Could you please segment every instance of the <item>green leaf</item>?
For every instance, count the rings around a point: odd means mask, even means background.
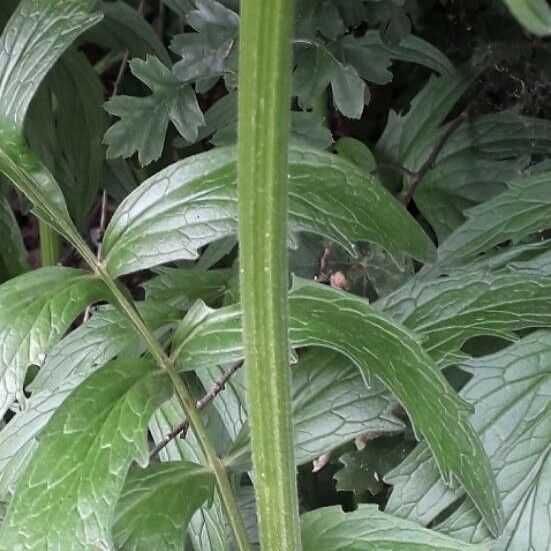
[[[156,549],[180,551],[182,546],[189,522],[194,512],[212,495],[214,488],[214,476],[202,466],[187,462],[157,463],[145,470],[135,469],[130,472],[116,507],[113,535],[114,542],[118,550],[147,550]]]
[[[480,442],[467,421],[468,409],[442,377],[415,337],[399,325],[374,310],[365,301],[320,285],[297,281],[289,296],[290,320],[290,342],[294,347],[317,346],[331,349],[347,356],[357,365],[366,379],[376,375],[395,393],[408,412],[418,432],[425,437],[445,478],[457,477],[477,504],[493,532],[499,532],[501,520],[499,503],[488,463]],[[190,331],[175,334],[175,352],[180,366],[186,369],[199,369],[205,366],[242,357],[240,310],[238,306],[203,313],[203,319]]]
[[[377,167],[376,161],[370,149],[362,142],[350,137],[341,137],[335,145],[335,149],[340,156],[350,161],[363,170],[367,174],[373,172]]]
[[[382,39],[379,31],[368,30],[365,35],[354,40],[355,45],[361,46],[364,53],[374,58],[386,56],[394,60],[416,63],[431,69],[441,74],[452,74],[456,71],[449,59],[438,49],[419,37],[409,34],[396,44],[386,42]]]
[[[215,492],[212,502],[196,511],[189,524],[188,536],[195,551],[230,551],[226,528],[226,521],[219,494]],[[192,431],[188,431],[186,439],[175,438],[159,454],[159,459],[164,462],[173,461],[183,461],[204,462],[204,457]],[[177,400],[173,398],[156,411],[150,423],[150,430],[154,440],[158,442],[169,432],[182,421],[185,416]],[[202,414],[208,432],[212,440],[217,446],[217,450],[221,453],[228,447],[228,436],[214,408],[208,408]]]
[[[526,157],[503,160],[486,159],[484,154],[477,154],[475,145],[474,150],[466,150],[444,159],[440,157],[435,167],[426,174],[415,194],[415,202],[425,218],[429,221],[437,236],[439,243],[443,242],[453,231],[464,223],[469,208],[491,198],[506,188],[506,182],[520,178],[527,163]]]
[[[546,0],[503,0],[516,19],[531,32],[539,36],[543,36],[551,34],[551,10]]]
[[[551,473],[549,442],[551,435],[551,414],[546,387],[551,379],[551,332],[539,330],[497,353],[460,364],[474,376],[461,391],[461,395],[476,407],[471,422],[480,435],[490,458],[503,504],[505,521],[503,534],[492,545],[492,550],[519,549],[547,550],[550,544],[549,533],[545,530],[534,530],[534,526],[547,526],[549,522],[549,477]],[[425,523],[435,518],[462,495],[461,489],[449,489],[440,482],[437,468],[422,444],[406,461],[386,477],[387,482],[395,484],[387,509],[395,514]],[[438,529],[467,541],[479,542],[490,536],[468,498]]]
[[[335,105],[343,115],[350,118],[357,119],[361,118],[365,101],[365,96],[366,88],[365,84],[356,71],[352,66],[335,65],[335,73],[331,81],[331,86]]]
[[[0,241],[3,245],[0,249],[0,282],[9,279],[28,271],[30,267],[27,257],[27,252],[24,245],[21,232],[7,198],[0,192]]]
[[[175,36],[169,48],[183,59],[175,63],[173,70],[174,75],[181,83],[190,83],[197,80],[214,78],[213,83],[226,71],[230,70],[234,59],[229,59],[234,50],[239,28],[239,17],[235,12],[214,0],[195,0],[196,9],[189,11],[186,15],[188,24],[195,29],[197,33],[186,33]]]
[[[548,200],[551,194],[551,172],[545,172],[509,183],[506,191],[467,212],[468,220],[449,236],[438,250],[437,266],[443,270],[461,266],[481,253],[486,253],[499,244],[509,241],[515,242],[528,235],[548,228],[551,224],[551,204]]]
[[[188,85],[180,83],[160,60],[153,56],[147,56],[146,60],[135,59],[130,62],[131,73],[151,89],[152,94],[145,97],[118,96],[110,99],[105,105],[106,111],[120,118],[105,134],[104,142],[108,145],[107,154],[109,158],[128,157],[137,152],[140,162],[144,166],[159,158],[162,152],[169,121],[173,123],[180,134],[187,140],[193,142],[198,137],[198,129],[204,122],[203,115],[198,105],[194,90]]]
[[[427,551],[482,551],[490,549],[485,545],[470,545],[443,535],[414,523],[380,512],[375,505],[360,505],[355,511],[345,514],[339,506],[320,508],[302,515],[303,551],[369,551],[373,550],[406,551],[420,550]]]
[[[295,460],[297,465],[304,464],[366,432],[396,433],[404,429],[403,422],[392,414],[393,401],[381,383],[373,380],[368,388],[357,367],[345,356],[319,348],[313,348],[304,353],[292,368],[292,387]],[[251,466],[249,457],[250,443],[246,421],[247,417],[245,381],[242,370],[232,376],[223,393],[219,394],[213,403],[232,438],[238,439],[238,444],[230,453],[232,467],[239,470],[248,470]],[[206,388],[210,388],[216,379],[220,378],[225,370],[221,366],[200,368],[197,374]]]
[[[101,14],[92,12],[96,0],[69,0],[61,3],[54,0],[22,0],[6,26],[0,39],[2,56],[0,54],[0,124],[3,130],[20,130],[30,102],[44,77],[64,51],[83,31],[97,23],[101,18]]]
[[[120,275],[175,260],[196,258],[199,247],[236,232],[237,218],[235,175],[235,150],[231,148],[218,148],[171,165],[146,181],[119,206],[109,225],[103,242],[106,265],[112,275]],[[317,233],[335,241],[351,252],[356,250],[353,242],[371,240],[379,243],[392,253],[404,250],[416,258],[428,260],[432,255],[432,244],[426,234],[384,188],[353,165],[329,153],[307,148],[290,148],[290,222],[292,230]]]
[[[531,155],[547,155],[551,150],[551,124],[548,120],[520,116],[507,112],[481,116],[471,121],[466,121],[453,133],[440,154],[435,168],[426,175],[415,197],[417,205],[437,231],[440,242],[465,220],[465,210],[494,196],[506,188],[505,183],[521,177]],[[436,135],[423,137],[411,162],[411,168],[417,169],[428,155],[435,140],[445,129],[440,129]]]
[[[33,271],[12,279],[0,286],[0,413],[4,413],[16,398],[21,398],[23,384],[27,367],[33,363],[39,363],[49,351],[50,347],[60,339],[73,320],[88,304],[107,297],[109,292],[102,282],[87,272],[70,268],[52,267]]]
[[[0,533],[3,545],[13,549],[20,547],[69,549],[112,548],[110,531],[114,509],[133,459],[143,466],[148,463],[147,424],[154,410],[171,396],[172,388],[168,378],[156,371],[149,362],[141,360],[127,361],[118,360],[107,365],[87,379],[57,410],[41,435],[40,443],[16,489]]]
[[[44,364],[33,381],[27,388],[31,395],[22,411],[17,412],[0,432],[0,494],[13,491],[13,485],[18,479],[29,456],[29,450],[34,449],[37,442],[36,437],[62,402],[81,382],[116,356],[128,358],[142,354],[145,348],[137,332],[119,310],[109,306],[101,306],[93,314],[89,320],[61,340],[47,355]],[[175,323],[179,316],[178,312],[164,306],[146,302],[138,305],[139,312],[150,329],[158,336],[164,335]]]
[[[334,476],[337,491],[352,491],[359,496],[368,491],[373,495],[382,491],[384,487],[382,481],[384,475],[404,459],[414,446],[413,441],[405,439],[403,435],[392,437],[378,437],[363,443],[364,447],[345,454],[339,457],[339,461],[345,466],[336,472]]]
[[[152,27],[142,15],[135,9],[122,0],[113,1],[102,1],[99,8],[103,14],[103,19],[99,24],[84,34],[83,39],[88,42],[92,42],[99,45],[104,49],[122,52],[128,50],[131,58],[137,57],[144,58],[148,53],[156,56],[165,64],[170,64],[170,57],[162,42]]]
[[[481,335],[489,335],[507,339],[515,339],[514,331],[519,329],[550,326],[551,312],[548,305],[551,298],[551,278],[537,275],[517,274],[494,275],[484,272],[474,272],[447,277],[442,279],[421,281],[414,279],[392,294],[377,302],[377,308],[423,337],[423,346],[440,366],[450,365],[462,357],[461,347],[470,338]]]
[[[23,123],[31,100],[47,73],[76,37],[101,19],[102,15],[92,12],[96,0],[68,0],[64,2],[31,0],[22,0],[4,29],[0,41],[0,170],[31,200],[36,214],[73,243],[79,242],[79,236],[69,216],[63,195],[53,177],[28,149],[22,139]]]
[[[230,269],[222,269],[206,270],[199,268],[182,269],[178,268],[159,268],[155,270],[157,275],[143,284],[147,300],[153,304],[158,303],[173,305],[183,309],[188,309],[192,303],[199,299],[209,302],[222,297],[227,290],[228,280],[234,275],[234,271]]]
[[[539,526],[549,526],[551,519],[549,508],[551,469],[550,441],[551,437],[551,412],[549,401],[548,387],[551,380],[551,333],[541,331],[532,334],[506,349],[486,358],[476,359],[460,366],[473,374],[473,378],[462,391],[462,395],[476,407],[472,422],[481,435],[491,460],[504,508],[505,522],[503,533],[491,548],[497,550],[530,548],[543,551],[551,546],[551,537],[548,530],[533,530]],[[477,542],[486,539],[488,534],[468,499],[438,528],[459,538]]]
[[[427,83],[411,102],[410,110],[401,120],[401,129],[398,159],[401,163],[411,170],[417,170],[425,159],[424,153],[428,147],[420,152],[424,140],[431,140],[431,145],[440,129],[440,126],[459,99],[471,85],[478,74],[473,68],[465,67],[453,74],[439,77],[431,77]]]
[[[25,134],[31,147],[54,176],[59,184],[67,202],[71,216],[79,225],[83,223],[95,198],[103,175],[104,149],[101,143],[107,120],[103,108],[103,86],[97,74],[85,56],[73,50],[69,50],[60,59],[46,78],[30,106],[25,125]]]

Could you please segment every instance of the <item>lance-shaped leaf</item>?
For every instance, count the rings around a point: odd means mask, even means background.
[[[116,508],[113,530],[113,538],[117,549],[124,551],[131,551],[158,549],[165,551],[181,551],[189,522],[194,512],[212,495],[214,488],[214,477],[205,467],[187,462],[157,463],[145,470],[136,469],[130,472]]]
[[[152,26],[136,9],[121,0],[113,1],[101,1],[99,8],[103,15],[102,21],[84,34],[83,39],[87,42],[93,42],[99,45],[105,50],[113,50],[121,52],[128,50],[131,58],[143,58],[148,54],[154,54],[165,64],[170,64],[170,57],[161,40]]]
[[[195,259],[198,255],[197,249],[205,244],[235,233],[237,229],[236,161],[234,148],[219,148],[173,164],[141,184],[117,209],[105,234],[104,247],[105,262],[111,275],[119,275],[180,259]],[[317,233],[335,241],[351,252],[355,251],[354,241],[376,241],[391,252],[405,251],[419,260],[429,260],[432,255],[432,244],[421,228],[379,183],[352,164],[329,153],[307,148],[290,148],[289,219],[292,230]]]
[[[221,500],[217,492],[215,493],[211,503],[204,505],[197,510],[189,523],[188,534],[192,547],[196,551],[230,551],[230,543],[227,538],[226,521]],[[159,459],[164,462],[177,461],[192,461],[198,463],[204,462],[204,458],[199,445],[192,431],[188,431],[186,439],[175,438],[164,449],[159,452]],[[156,411],[150,423],[150,431],[154,440],[158,442],[177,425],[181,423],[185,415],[176,398],[174,397]],[[208,408],[202,414],[210,438],[216,444],[218,453],[223,454],[229,443],[228,435],[214,408]]]
[[[107,365],[87,379],[58,409],[42,433],[39,445],[17,487],[0,532],[1,543],[9,549],[109,549],[113,548],[110,531],[114,510],[130,465],[134,459],[143,466],[148,464],[147,424],[154,410],[171,396],[172,388],[169,379],[157,371],[149,362],[142,360],[127,361],[117,360]]]
[[[25,125],[25,134],[31,147],[56,179],[66,199],[70,214],[80,226],[84,221],[96,196],[102,177],[105,152],[101,142],[108,119],[103,109],[103,85],[97,73],[85,56],[71,48],[61,58],[49,73],[30,106]]]
[[[0,241],[3,245],[0,249],[0,280],[2,281],[19,275],[29,270],[30,266],[27,259],[27,252],[24,245],[22,235],[16,219],[7,199],[0,189]]]
[[[551,10],[546,0],[503,0],[516,19],[531,32],[539,36],[542,36],[551,34]]]
[[[551,278],[532,274],[511,274],[495,275],[485,272],[461,273],[442,279],[421,281],[414,279],[395,292],[376,303],[377,308],[423,337],[423,346],[441,367],[447,365],[462,357],[459,349],[470,338],[482,335],[490,335],[507,339],[516,339],[513,331],[525,328],[544,327],[551,325]]]
[[[470,545],[421,526],[417,524],[379,511],[376,505],[360,505],[358,509],[347,514],[338,506],[317,509],[302,515],[303,551],[363,551],[374,550],[411,551],[415,549],[426,551],[486,551],[490,548],[486,545]]]
[[[24,410],[17,412],[0,432],[0,495],[13,491],[13,486],[21,474],[29,453],[37,443],[37,436],[59,406],[81,382],[115,356],[128,358],[142,354],[144,347],[139,336],[127,318],[118,310],[110,306],[102,306],[93,314],[89,320],[61,340],[49,353],[44,364],[33,381],[27,388],[31,393]],[[157,304],[143,303],[137,305],[143,319],[156,336],[162,336],[176,321],[180,315],[178,311]]]
[[[107,289],[101,281],[91,274],[83,271],[69,268],[53,267],[33,271],[22,275],[7,282],[0,286],[0,411],[2,415],[21,391],[27,367],[34,363],[40,363],[50,348],[63,334],[77,315],[89,304],[109,296]]]
[[[449,479],[451,474],[458,478],[480,509],[491,530],[499,533],[501,521],[499,501],[487,458],[480,442],[468,421],[468,408],[440,374],[415,337],[401,326],[371,308],[366,301],[320,285],[296,280],[289,297],[290,318],[290,341],[295,347],[316,346],[332,349],[345,355],[357,365],[367,380],[373,375],[379,378],[394,392],[405,407],[418,433],[424,436],[434,455],[444,476]],[[241,315],[239,305],[208,312],[203,308],[203,317],[196,315],[195,326],[175,333],[175,350],[181,366],[196,369],[220,361],[242,358],[241,327]]]
[[[455,231],[442,245],[438,251],[438,267],[443,270],[458,267],[481,253],[487,252],[495,246],[508,241],[516,241],[530,234],[548,228],[551,224],[551,172],[544,172],[509,184],[507,190],[467,212],[468,220]]]
[[[503,533],[492,546],[492,550],[520,549],[547,550],[551,544],[551,538],[547,528],[551,523],[549,504],[551,472],[551,414],[548,389],[551,378],[551,332],[538,330],[520,341],[490,356],[474,359],[462,364],[462,368],[472,373],[473,377],[461,391],[461,395],[476,407],[471,422],[480,435],[489,456],[503,504],[505,520]],[[387,509],[395,514],[425,523],[435,518],[464,493],[459,488],[451,489],[441,483],[436,466],[425,446],[421,446],[385,479],[395,485]],[[467,499],[438,529],[464,540],[478,542],[488,538],[488,533],[471,501]]]
[[[96,0],[69,0],[62,2],[55,0],[22,0],[5,27],[0,40],[0,169],[32,202],[35,213],[70,240],[79,237],[69,216],[63,195],[52,176],[23,142],[22,135],[24,119],[31,100],[48,71],[76,37],[101,19],[101,15],[92,11]]]

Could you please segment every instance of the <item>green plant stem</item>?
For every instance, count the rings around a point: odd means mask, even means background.
[[[243,333],[247,382],[248,416],[250,427],[261,546],[264,551],[295,551],[301,549],[291,415],[287,304],[288,277],[286,244],[287,236],[287,187],[292,29],[293,25],[293,0],[242,0],[240,26],[238,178],[241,303],[243,312]]]
[[[217,454],[215,449],[208,436],[207,431],[193,399],[186,386],[180,377],[173,363],[149,329],[132,302],[123,291],[79,235],[75,234],[70,237],[72,242],[83,258],[110,290],[115,301],[119,307],[125,314],[142,337],[158,366],[170,377],[181,405],[187,417],[189,424],[195,435],[207,462],[215,477],[222,502],[232,531],[236,540],[237,548],[241,551],[250,551],[250,547],[247,537],[246,531],[230,480],[225,466]]]
[[[60,238],[58,233],[47,224],[41,220],[39,220],[39,230],[40,244],[41,260],[42,266],[55,266],[59,260],[60,246]]]

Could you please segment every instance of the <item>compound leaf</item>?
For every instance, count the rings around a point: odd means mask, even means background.
[[[77,269],[57,267],[51,267],[33,271],[14,278],[0,286],[0,413],[4,413],[16,398],[21,396],[26,371],[29,365],[41,363],[52,345],[60,339],[75,317],[89,304],[109,296],[108,290],[101,281],[91,274]]]
[[[18,483],[0,532],[2,543],[6,548],[51,549],[112,549],[110,531],[114,510],[130,466],[133,460],[145,467],[149,459],[146,435],[148,422],[154,410],[172,395],[172,387],[168,378],[161,374],[146,360],[131,361],[115,360],[87,378],[56,411],[41,435],[39,444],[24,474]]]

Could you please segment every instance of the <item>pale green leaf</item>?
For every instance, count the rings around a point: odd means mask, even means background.
[[[101,19],[101,14],[93,12],[96,0],[69,0],[62,2],[55,0],[22,0],[7,24],[0,38],[0,169],[32,202],[35,213],[71,241],[79,237],[70,219],[62,193],[52,176],[23,143],[22,135],[24,119],[31,100],[45,76],[61,55],[79,35]]]
[[[366,379],[377,376],[395,393],[406,409],[419,434],[424,436],[438,462],[442,474],[449,479],[452,474],[459,479],[482,512],[493,532],[500,532],[500,507],[488,462],[480,442],[467,421],[468,409],[442,377],[415,337],[399,325],[372,309],[366,301],[317,284],[297,282],[289,297],[290,318],[290,341],[294,347],[317,346],[331,349],[348,357],[358,366]],[[195,326],[184,332],[175,334],[175,353],[182,368],[199,369],[218,362],[241,358],[243,353],[241,338],[241,316],[239,305],[194,315]]]
[[[115,521],[113,527],[113,538],[117,549],[124,551],[148,551],[155,549],[166,551],[181,551],[189,522],[194,512],[212,495],[214,488],[214,476],[202,466],[187,462],[156,463],[145,470],[135,469],[130,472],[126,481],[115,512]]]
[[[499,244],[510,241],[514,242],[532,233],[546,229],[551,225],[551,173],[546,172],[509,183],[507,190],[467,212],[468,220],[449,236],[438,250],[437,266],[444,271],[454,267],[459,267],[482,253],[486,253]]]
[[[545,0],[503,0],[516,19],[531,32],[539,36],[543,36],[551,34],[551,9]]]
[[[549,305],[551,298],[551,278],[537,275],[507,274],[495,275],[485,272],[472,272],[434,280],[429,279],[422,281],[414,279],[392,294],[377,302],[376,307],[424,338],[423,345],[430,355],[441,366],[453,363],[461,356],[460,349],[468,339],[481,335],[490,335],[507,339],[515,338],[513,331],[526,328],[545,327],[551,325],[551,312]]]
[[[7,282],[0,286],[0,412],[3,414],[16,398],[21,398],[25,374],[28,366],[34,363],[40,363],[53,345],[60,339],[73,320],[88,304],[109,297],[108,290],[100,280],[86,272],[70,268],[52,267],[33,271],[22,275]]]
[[[16,489],[0,532],[1,542],[7,549],[112,549],[110,531],[114,510],[129,468],[133,460],[144,466],[148,463],[147,424],[154,410],[171,396],[172,388],[168,378],[156,371],[149,362],[143,360],[125,361],[119,360],[108,364],[85,381],[57,410],[42,433],[39,445]]]
[[[58,407],[81,382],[115,356],[126,357],[138,356],[144,352],[144,346],[138,334],[121,312],[110,306],[103,306],[94,312],[90,319],[64,338],[48,353],[44,364],[27,390],[31,391],[31,396],[26,402],[26,407],[15,415],[0,432],[0,495],[13,491],[13,486],[19,477],[25,464],[29,457],[29,450],[34,448],[37,442],[37,436]],[[179,316],[178,312],[164,306],[145,302],[138,305],[139,312],[148,326],[157,336],[161,336],[172,327]]]
[[[461,395],[476,407],[471,422],[480,435],[489,456],[503,504],[505,521],[503,534],[492,545],[492,550],[499,551],[519,549],[548,550],[551,540],[547,527],[551,524],[549,506],[551,463],[550,459],[551,411],[549,407],[548,388],[551,377],[551,333],[539,330],[497,353],[460,364],[474,376],[461,391]],[[458,487],[452,490],[441,483],[436,466],[424,446],[420,447],[387,477],[387,481],[395,485],[387,509],[398,515],[426,523],[435,518],[463,494]],[[468,498],[438,529],[464,540],[477,542],[489,538],[488,532]]]
[[[354,512],[346,513],[338,506],[317,509],[302,515],[303,551],[469,551],[484,551],[490,548],[486,545],[470,545],[443,535],[414,523],[379,511],[376,505],[360,505]]]
[[[335,65],[335,73],[331,81],[331,88],[335,105],[344,116],[355,119],[361,118],[365,101],[365,93],[366,85],[351,65]]]
[[[393,400],[380,382],[373,380],[368,388],[365,384],[361,374],[353,362],[344,356],[321,348],[307,350],[292,367],[292,388],[295,459],[297,465],[304,464],[366,432],[396,433],[404,429],[403,423],[392,414]],[[250,444],[246,422],[247,418],[245,377],[242,369],[232,377],[224,390],[213,403],[233,439],[239,437],[239,445],[231,452],[233,468],[250,469],[249,448]],[[197,374],[206,388],[210,388],[216,379],[222,376],[224,369],[218,366],[198,370]]]
[[[237,222],[235,152],[234,148],[219,148],[171,165],[142,184],[120,205],[109,224],[104,240],[105,261],[110,272],[115,276],[179,259],[196,259],[199,247],[236,232]],[[289,211],[290,223],[292,231],[307,231],[320,234],[332,239],[350,251],[355,252],[355,241],[376,241],[391,252],[405,251],[416,258],[428,260],[432,254],[432,244],[426,234],[389,193],[372,178],[353,165],[329,153],[307,148],[292,148],[290,152]]]

